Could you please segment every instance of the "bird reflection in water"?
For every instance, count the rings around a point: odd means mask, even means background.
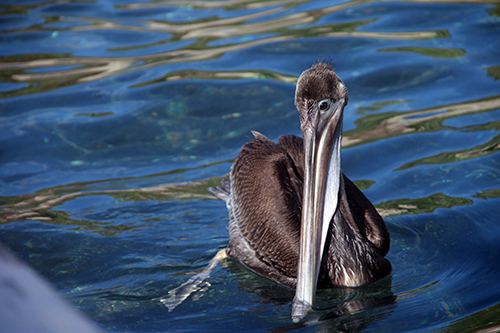
[[[302,321],[295,323],[288,323],[267,329],[274,333],[294,331],[303,327],[314,326],[314,330],[318,332],[360,332],[377,319],[389,316],[393,312],[396,305],[396,297],[392,291],[392,276],[390,275],[364,286],[353,288],[331,288],[318,290],[315,303],[314,310]],[[239,291],[258,296],[256,303],[248,304],[248,309],[253,312],[261,312],[266,315],[268,309],[279,309],[287,306],[294,297],[295,290],[283,286],[268,279],[263,279],[259,276],[251,273],[236,260],[228,260],[223,262],[223,266],[231,271],[235,276]],[[278,323],[284,319],[276,319]],[[273,310],[273,314],[279,311]]]

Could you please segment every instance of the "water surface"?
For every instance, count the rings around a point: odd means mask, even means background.
[[[0,6],[1,37],[0,64],[0,241],[55,285],[77,310],[87,314],[106,332],[292,331],[411,332],[430,331],[471,332],[500,326],[500,38],[499,1],[243,1],[73,1],[65,3],[50,1],[3,2]],[[292,324],[290,314],[293,291],[245,270],[237,261],[228,261],[213,270],[210,287],[198,301],[190,298],[171,312],[155,299],[178,286],[207,265],[211,258],[228,244],[227,213],[224,203],[209,196],[206,189],[219,183],[254,129],[275,140],[282,134],[301,134],[293,100],[296,79],[320,56],[331,58],[351,95],[344,116],[343,171],[356,182],[383,215],[391,234],[392,246],[388,256],[394,266],[392,275],[364,288],[319,290],[316,308],[302,323]]]

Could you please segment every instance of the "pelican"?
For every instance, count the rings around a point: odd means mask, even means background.
[[[243,146],[230,171],[229,178],[222,181],[221,186],[208,189],[211,194],[225,201],[229,212],[229,244],[225,250],[220,251],[208,268],[213,268],[216,261],[224,257],[235,258],[250,270],[296,290],[292,305],[292,319],[296,322],[302,319],[312,307],[317,288],[342,287],[356,287],[364,285],[388,275],[393,267],[385,257],[390,248],[390,236],[384,221],[370,202],[351,180],[342,173],[340,156],[344,109],[348,102],[348,95],[346,87],[330,63],[319,61],[301,74],[297,83],[295,95],[295,104],[299,113],[303,139],[293,135],[282,135],[276,144],[260,133],[253,132],[254,138]],[[193,289],[198,283],[190,282],[180,287]]]

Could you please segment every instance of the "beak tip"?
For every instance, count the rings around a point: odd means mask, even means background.
[[[312,308],[311,304],[305,301],[300,301],[294,300],[292,304],[292,319],[294,323],[297,323],[305,317],[310,309]]]

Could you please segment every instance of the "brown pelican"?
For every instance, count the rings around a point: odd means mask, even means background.
[[[303,139],[293,135],[281,136],[276,144],[258,132],[253,132],[254,138],[243,146],[230,171],[230,178],[222,181],[222,186],[208,189],[210,193],[225,201],[229,212],[229,226],[230,240],[227,248],[219,253],[206,271],[173,291],[181,301],[197,288],[207,271],[224,255],[237,259],[250,270],[297,290],[292,305],[292,319],[297,321],[304,317],[312,306],[317,288],[337,287],[356,287],[369,283],[390,273],[392,264],[384,257],[389,250],[390,238],[386,225],[371,203],[356,186],[340,170],[340,156],[343,121],[343,111],[348,102],[348,93],[343,81],[337,76],[331,64],[319,61],[302,73],[298,80],[295,95],[295,104],[299,113]],[[165,297],[162,301],[169,307]]]

